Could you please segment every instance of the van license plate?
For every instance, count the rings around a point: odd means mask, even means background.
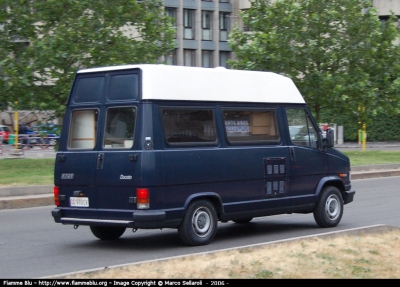
[[[70,197],[70,206],[73,207],[89,207],[89,201],[88,197]]]

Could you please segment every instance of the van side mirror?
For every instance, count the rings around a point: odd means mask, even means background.
[[[326,130],[326,135],[324,139],[323,140],[324,145],[326,148],[330,148],[334,147],[334,130],[329,128],[330,129]]]

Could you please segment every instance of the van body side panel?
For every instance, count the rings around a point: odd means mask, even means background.
[[[317,194],[316,191],[317,186],[321,179],[326,176],[328,172],[327,159],[328,157],[326,153],[317,149],[307,147],[293,146],[289,147],[293,150],[295,154],[293,157],[291,165],[291,182],[290,195],[292,199],[290,204],[297,205],[315,203]]]
[[[264,159],[274,157],[284,158],[288,165],[288,148],[278,146],[246,147],[242,147],[211,149],[194,149],[170,150],[163,154],[165,164],[162,169],[166,172],[165,200],[165,209],[178,208],[183,208],[186,199],[194,194],[209,192],[218,194],[222,201],[225,216],[234,216],[243,213],[253,213],[266,212],[270,208],[284,208],[288,203],[289,183],[285,193],[275,196],[267,196],[266,184],[269,180],[265,172]]]

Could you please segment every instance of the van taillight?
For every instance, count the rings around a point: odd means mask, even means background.
[[[59,187],[55,186],[53,189],[54,195],[54,201],[56,206],[60,206],[59,193]]]
[[[149,195],[149,189],[147,188],[137,188],[136,192],[137,202],[137,208],[140,209],[148,209],[149,207],[150,200]]]

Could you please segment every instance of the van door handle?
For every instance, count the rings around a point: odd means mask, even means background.
[[[97,169],[103,169],[104,155],[104,153],[99,153],[97,157]]]
[[[290,149],[290,153],[291,161],[296,161],[296,157],[295,150],[292,146]]]

